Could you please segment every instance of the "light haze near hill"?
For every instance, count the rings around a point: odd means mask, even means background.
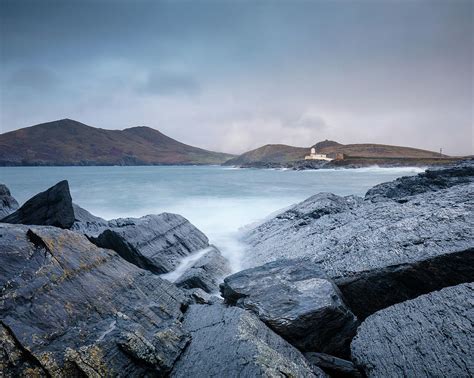
[[[326,138],[345,143],[387,143],[437,150],[453,155],[473,154],[473,2],[468,0],[438,1],[288,1],[275,2],[225,1],[168,2],[144,1],[63,1],[3,0],[0,4],[0,133],[61,118],[72,118],[93,126],[114,129],[140,125],[151,126],[182,142],[213,150],[238,153],[269,143],[280,143],[307,146]]]

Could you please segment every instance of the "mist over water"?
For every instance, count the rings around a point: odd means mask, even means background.
[[[245,250],[238,237],[242,227],[260,221],[276,211],[289,206],[319,192],[330,192],[340,195],[364,195],[369,188],[379,183],[392,180],[401,176],[411,175],[424,171],[419,168],[368,168],[354,169],[297,171],[285,170],[237,169],[214,166],[149,166],[145,167],[0,167],[0,181],[9,187],[13,195],[21,204],[30,197],[64,179],[69,180],[73,201],[95,215],[108,219],[123,217],[138,217],[148,214],[169,212],[181,214],[202,230],[230,261],[233,271],[239,270],[241,257]]]

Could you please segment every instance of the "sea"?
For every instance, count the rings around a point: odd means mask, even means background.
[[[97,167],[0,167],[0,181],[9,187],[13,195],[21,204],[37,193],[64,179],[69,181],[73,201],[95,215],[108,219],[123,217],[137,217],[165,212],[177,213],[185,217],[208,236],[211,243],[218,247],[230,262],[233,271],[238,271],[246,247],[241,241],[240,234],[248,227],[319,192],[330,192],[340,195],[364,195],[367,190],[377,184],[395,179],[402,176],[413,175],[424,171],[424,169],[411,167],[393,168],[328,169],[299,171],[275,169],[245,169],[216,166],[101,166]]]

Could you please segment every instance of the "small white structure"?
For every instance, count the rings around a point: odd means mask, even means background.
[[[330,161],[334,159],[332,159],[327,157],[327,155],[323,154],[317,154],[315,148],[311,148],[310,153],[310,155],[305,156],[305,160],[321,160]]]

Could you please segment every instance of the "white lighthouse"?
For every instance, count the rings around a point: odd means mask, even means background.
[[[334,159],[328,158],[326,154],[318,154],[317,155],[316,150],[314,147],[310,149],[310,155],[305,156],[305,160],[319,160],[330,161]]]

